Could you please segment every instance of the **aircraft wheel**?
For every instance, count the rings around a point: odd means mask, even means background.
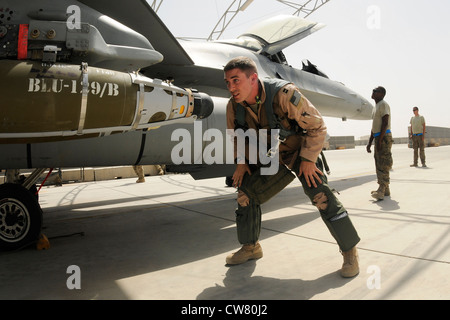
[[[18,184],[7,183],[0,186],[0,250],[15,250],[30,244],[37,240],[40,234],[42,225],[42,210],[35,196],[23,186]]]

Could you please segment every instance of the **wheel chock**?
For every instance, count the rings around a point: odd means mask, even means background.
[[[37,242],[36,247],[37,250],[45,250],[50,248],[50,243],[47,237],[43,234],[41,234]]]

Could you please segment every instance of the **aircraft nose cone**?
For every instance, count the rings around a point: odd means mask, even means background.
[[[373,107],[373,105],[367,100],[365,98],[361,98],[361,116],[365,119],[372,119]]]

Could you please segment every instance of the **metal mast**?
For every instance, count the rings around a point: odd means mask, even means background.
[[[296,10],[293,15],[297,15],[298,16],[302,15],[304,18],[308,16],[330,0],[311,0],[305,1],[301,4],[292,1],[278,0],[277,1],[279,2],[289,6],[295,9],[297,9]]]
[[[152,9],[156,12],[158,11],[163,1],[164,0],[153,0],[151,6]]]
[[[248,0],[244,2],[244,0],[234,0],[217,23],[213,30],[207,39],[208,41],[213,40],[219,39],[228,26],[232,20],[240,11],[244,11],[254,0]],[[322,6],[331,0],[313,0],[295,1],[277,0],[277,1],[290,7],[295,9],[294,15],[301,16],[305,18]]]
[[[213,40],[214,35],[218,35],[214,38],[218,40],[233,19],[240,11],[244,11],[254,0],[246,0],[244,4],[242,0],[234,0],[231,4],[217,23],[213,30],[207,39],[208,41]]]

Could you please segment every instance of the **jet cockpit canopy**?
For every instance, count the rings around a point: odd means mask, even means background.
[[[241,35],[236,39],[217,41],[237,45],[256,51],[270,55],[276,54],[287,47],[324,27],[326,25],[320,23],[312,22],[296,16],[286,15],[280,15],[267,19],[255,25]]]

